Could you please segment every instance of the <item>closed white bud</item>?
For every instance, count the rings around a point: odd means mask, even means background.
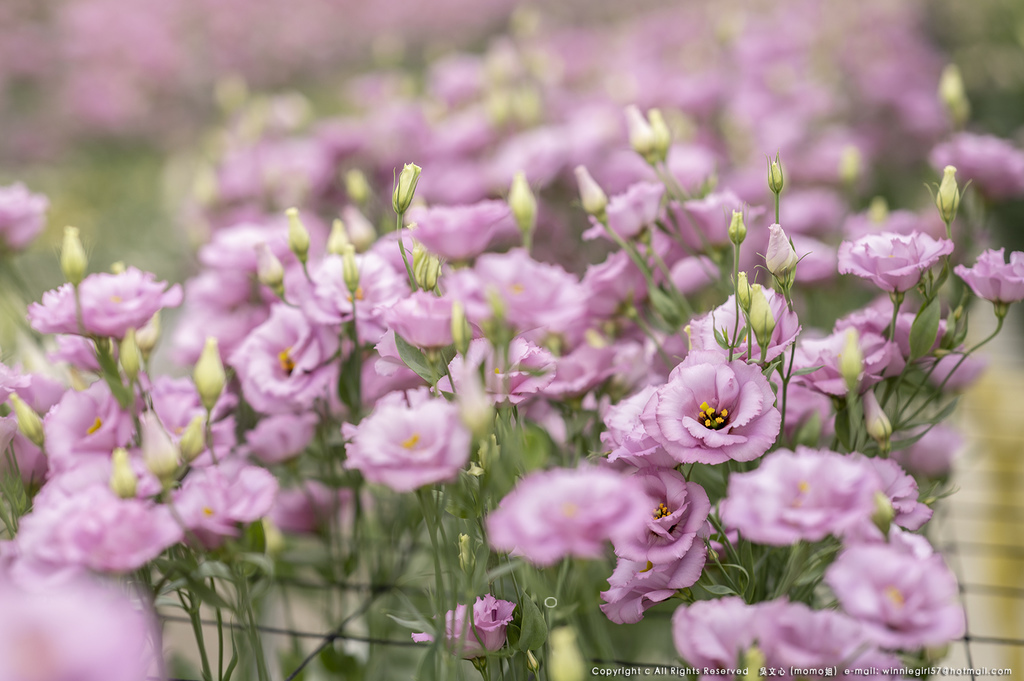
[[[126,449],[119,447],[112,452],[111,467],[111,474],[109,482],[110,489],[119,497],[123,499],[127,499],[136,497],[138,479],[131,465],[129,455]]]
[[[44,443],[44,432],[42,422],[38,414],[15,393],[11,393],[8,399],[14,411],[17,420],[19,431],[30,441],[38,447],[42,448]]]
[[[799,259],[788,237],[783,229],[779,224],[775,223],[769,227],[770,236],[765,259],[767,268],[773,275],[782,280],[795,268]]]
[[[205,432],[205,416],[198,414],[192,418],[183,432],[179,441],[179,447],[182,458],[186,463],[190,463],[196,459],[206,448]]]
[[[887,221],[889,214],[888,204],[885,198],[881,196],[876,196],[870,202],[867,213],[869,218],[872,223],[878,225],[883,224]]]
[[[760,672],[766,665],[766,658],[762,650],[756,644],[745,650],[741,666],[748,671],[743,677],[743,681],[760,681],[762,678]]]
[[[883,451],[887,451],[889,446],[889,440],[892,433],[891,423],[878,401],[873,391],[869,390],[863,395],[865,421],[868,434],[882,447]]]
[[[344,247],[351,243],[349,236],[344,223],[341,219],[334,219],[328,239],[326,249],[329,254],[334,255],[342,255],[344,251]]]
[[[272,290],[279,296],[284,294],[284,270],[282,264],[266,243],[261,242],[256,246],[257,256],[257,277],[259,282]]]
[[[397,180],[393,193],[393,208],[396,213],[401,214],[405,213],[411,205],[421,171],[420,167],[414,164],[405,164]]]
[[[83,279],[88,265],[88,260],[80,238],[79,231],[76,227],[67,226],[64,230],[64,234],[60,258],[60,266],[65,279],[76,287]]]
[[[970,103],[967,97],[964,84],[960,70],[955,64],[950,64],[943,71],[940,78],[938,91],[939,97],[949,112],[957,126],[962,126],[970,116]]]
[[[569,627],[558,627],[550,632],[550,660],[548,668],[548,678],[552,681],[582,681],[586,676],[587,670],[586,663],[577,645],[575,630]]]
[[[126,264],[122,261],[117,261],[112,263],[109,268],[111,273],[117,275],[124,273],[126,269]]]
[[[350,240],[358,252],[363,252],[373,245],[377,238],[377,232],[370,220],[355,206],[346,206],[342,211],[342,216]]]
[[[936,205],[943,221],[948,225],[955,219],[960,201],[960,193],[957,185],[956,176],[956,167],[948,165],[944,168],[943,176],[936,195]]]
[[[769,159],[768,166],[768,182],[770,190],[776,194],[780,194],[784,186],[784,176],[778,153],[774,161]]]
[[[577,180],[582,205],[585,211],[589,214],[600,218],[604,213],[608,200],[605,193],[589,173],[585,166],[580,165],[575,168],[575,173]]]
[[[655,156],[656,140],[653,128],[635,105],[629,105],[625,110],[629,141],[632,149],[649,162],[653,162]]]
[[[847,330],[844,348],[839,357],[839,363],[840,373],[844,380],[849,391],[856,392],[859,387],[861,374],[863,370],[863,353],[860,345],[858,332],[852,328]]]
[[[141,366],[142,356],[136,338],[136,330],[130,327],[126,332],[120,344],[119,351],[119,359],[121,366],[129,380],[133,382],[137,379]]]
[[[745,239],[747,232],[744,221],[742,211],[733,211],[728,233],[729,238],[732,243],[738,246],[742,244]]]
[[[874,505],[875,509],[871,517],[872,521],[875,525],[882,533],[884,537],[888,537],[895,511],[890,499],[883,491],[876,491],[874,497]]]
[[[365,204],[369,197],[371,192],[369,184],[366,177],[363,172],[357,169],[352,169],[347,171],[344,178],[346,191],[350,200],[358,204]]]
[[[204,348],[194,368],[193,379],[203,405],[207,411],[212,411],[224,388],[226,381],[226,373],[219,352],[217,339],[213,337],[208,337],[205,342]]]
[[[458,538],[459,558],[460,567],[464,573],[471,575],[475,567],[475,554],[472,549],[471,538],[466,534],[460,533]]]
[[[148,412],[141,417],[141,442],[143,458],[148,469],[161,481],[166,482],[172,479],[179,465],[179,451],[153,412]]]
[[[537,209],[537,201],[527,181],[524,173],[520,171],[515,175],[510,188],[508,199],[509,207],[521,233],[525,236],[532,233],[536,225]]]
[[[648,111],[648,119],[652,130],[654,134],[654,154],[657,160],[661,161],[665,161],[671,144],[672,138],[671,132],[660,110],[656,108]]]
[[[838,172],[840,180],[845,184],[852,185],[857,182],[861,175],[863,167],[863,162],[862,155],[858,147],[852,144],[845,146],[842,150],[840,158]]]
[[[297,208],[292,207],[286,210],[286,214],[288,221],[288,242],[290,250],[297,256],[300,262],[305,263],[308,258],[308,252],[310,244],[310,237],[308,231],[302,222]]]

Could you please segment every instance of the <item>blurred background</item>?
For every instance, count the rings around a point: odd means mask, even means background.
[[[764,152],[776,150],[835,171],[846,148],[856,147],[870,170],[852,189],[832,177],[827,183],[861,211],[878,195],[895,207],[929,206],[922,183],[938,179],[926,160],[930,148],[951,131],[936,93],[940,71],[951,62],[960,68],[971,108],[966,129],[996,135],[1019,149],[1024,145],[1024,2],[1013,0],[872,1],[844,9],[828,2],[602,2],[566,0],[532,8],[509,0],[377,0],[0,0],[0,186],[20,181],[50,200],[45,231],[17,260],[27,302],[61,281],[55,254],[64,225],[80,227],[95,272],[122,260],[177,282],[197,272],[196,249],[217,225],[296,204],[311,205],[326,219],[352,196],[344,174],[355,166],[388,189],[391,168],[422,153],[447,159],[474,153],[477,103],[492,127],[517,136],[519,157],[488,146],[492,164],[535,163],[556,139],[527,133],[563,124],[597,139],[604,133],[603,97],[617,111],[630,102],[682,112],[671,121],[676,137],[713,151],[711,165],[729,188],[762,182]],[[937,534],[962,582],[972,640],[954,647],[952,663],[1024,670],[1024,589],[1018,577],[1024,573],[1024,363],[1020,307],[1011,311],[1007,333],[987,349],[991,370],[962,401],[959,419],[968,437],[958,462],[960,492],[943,511]],[[965,215],[1011,249],[1024,251],[1024,202],[1019,197],[977,198]],[[423,188],[436,199],[458,200],[465,167],[437,162],[433,174],[450,184]],[[978,306],[976,338],[984,338],[991,310]],[[375,130],[382,142],[369,149],[359,138]],[[486,196],[505,184],[496,181],[473,191]],[[621,120],[609,140],[625,145]],[[894,141],[875,131],[893,123]],[[691,161],[702,168],[708,159],[696,152]],[[414,101],[421,118],[406,114]]]

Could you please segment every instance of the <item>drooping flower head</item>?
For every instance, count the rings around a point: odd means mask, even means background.
[[[655,391],[646,405],[640,418],[648,434],[666,450],[677,462],[718,464],[728,460],[749,461],[761,456],[774,443],[780,427],[781,415],[774,405],[775,396],[767,380],[756,365],[750,365],[741,360],[729,361],[718,352],[694,351],[670,373],[668,382]]]

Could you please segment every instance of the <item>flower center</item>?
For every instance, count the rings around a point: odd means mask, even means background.
[[[886,597],[897,607],[901,607],[905,604],[905,599],[901,591],[896,587],[892,585],[888,585],[883,591]]]
[[[724,427],[727,423],[729,413],[727,409],[722,409],[721,411],[717,411],[713,408],[705,401],[700,404],[700,411],[697,418],[707,428],[713,430],[718,430]]]
[[[207,506],[203,508],[203,514],[208,517],[212,517],[214,515],[214,511],[211,507]]]
[[[354,296],[350,293],[347,297],[349,302],[354,302],[355,299],[360,301],[364,300],[364,291],[362,287],[358,286],[355,292]]]
[[[123,299],[122,298],[122,297],[117,295],[113,295],[110,297],[110,301],[114,303],[121,303]]]
[[[564,502],[561,508],[563,515],[568,518],[572,518],[576,515],[578,511],[578,507],[574,503],[568,502]]]
[[[645,569],[641,570],[640,573],[645,573],[653,569],[654,565],[651,561],[647,561],[647,565],[646,565]]]
[[[510,288],[513,293],[517,295],[522,294],[525,290],[525,286],[520,283],[513,283]]]
[[[403,448],[407,449],[411,449],[415,447],[418,443],[421,437],[419,433],[413,433],[410,437],[401,443]]]
[[[87,434],[91,435],[98,431],[102,426],[102,420],[98,417],[97,417],[91,427],[88,427]]]
[[[290,354],[290,348],[286,348],[279,353],[278,358],[280,367],[287,375],[291,375],[295,367],[295,363]]]
[[[802,506],[805,496],[811,487],[808,482],[803,480],[798,483],[798,494],[791,504],[792,508],[798,508]]]
[[[653,515],[654,519],[658,519],[666,517],[672,514],[668,508],[665,503],[661,503],[653,510]]]

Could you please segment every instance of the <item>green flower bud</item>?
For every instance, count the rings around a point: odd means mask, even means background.
[[[955,219],[960,201],[960,194],[956,180],[956,168],[953,166],[946,166],[943,172],[943,176],[936,197],[936,205],[943,221],[948,225]]]
[[[747,232],[744,222],[742,211],[733,211],[728,233],[729,238],[732,243],[738,246],[744,242]]]
[[[458,538],[459,556],[459,560],[460,568],[468,575],[472,575],[475,565],[475,554],[472,549],[470,538],[467,534],[460,533]]]
[[[868,216],[872,223],[877,225],[885,223],[889,215],[889,211],[888,204],[885,198],[881,196],[876,196],[871,201],[867,212]]]
[[[270,249],[266,243],[261,242],[256,246],[257,256],[257,278],[259,282],[272,290],[279,296],[284,295],[284,270],[280,261]]]
[[[860,377],[863,371],[863,355],[857,331],[851,328],[847,330],[845,346],[839,357],[839,363],[840,373],[844,380],[849,391],[854,393],[859,389]]]
[[[419,244],[415,244],[413,251],[413,266],[414,276],[419,287],[423,290],[428,291],[433,290],[437,283],[441,267],[440,259],[436,256],[429,253]]]
[[[895,512],[891,501],[885,493],[881,491],[875,491],[874,501],[875,510],[871,517],[872,521],[875,525],[882,533],[884,537],[888,537],[889,532]]]
[[[348,233],[342,220],[336,218],[332,224],[331,231],[329,235],[326,248],[328,253],[332,255],[342,255],[344,251],[344,247],[351,243]]]
[[[411,205],[421,171],[420,167],[414,164],[405,164],[399,176],[393,192],[393,207],[395,212],[399,214],[405,213]]]
[[[751,287],[748,282],[747,272],[739,272],[736,287],[736,292],[739,304],[742,310],[749,312],[751,304]]]
[[[954,64],[950,64],[943,71],[940,78],[938,91],[940,99],[949,112],[955,124],[959,127],[964,126],[970,115],[970,103],[966,95],[964,83],[959,68]]]
[[[779,155],[778,153],[774,161],[768,160],[768,182],[770,190],[776,194],[780,194],[784,186],[784,177]]]
[[[119,447],[112,452],[111,467],[111,474],[109,482],[110,489],[119,497],[123,499],[127,499],[136,497],[138,479],[130,463],[129,454],[126,449]]]
[[[64,276],[73,286],[77,286],[83,279],[88,265],[88,261],[77,228],[68,226],[64,230],[64,235],[60,259],[60,265]]]
[[[141,367],[142,356],[136,338],[136,330],[133,328],[129,328],[126,333],[120,344],[119,351],[119,360],[122,368],[125,374],[131,382],[136,381]]]
[[[749,322],[759,345],[763,348],[768,348],[776,323],[774,316],[761,285],[755,284],[750,287],[750,307],[748,313]]]
[[[44,433],[42,423],[38,414],[15,393],[11,393],[8,399],[13,409],[16,416],[19,430],[25,437],[38,447],[42,448],[44,444]]]
[[[360,272],[359,265],[355,256],[355,247],[351,244],[347,244],[344,248],[342,254],[342,267],[343,279],[350,294],[350,297],[354,305],[355,300],[361,297],[359,289],[360,277]]]
[[[359,169],[351,169],[345,173],[344,180],[347,194],[350,200],[360,205],[365,204],[369,198],[371,191],[369,184],[365,175]]]
[[[138,348],[142,355],[143,359],[148,359],[152,352],[155,348],[159,340],[161,331],[160,320],[160,314],[158,310],[146,324],[136,331],[135,338]]]
[[[840,158],[838,172],[840,180],[847,185],[853,185],[861,177],[863,162],[862,155],[858,147],[852,144],[845,146],[842,150]]]
[[[464,306],[461,301],[455,300],[452,304],[451,331],[452,331],[453,342],[457,352],[464,355],[468,350],[469,343],[472,338],[472,331],[466,318]]]
[[[291,207],[285,212],[288,219],[288,241],[290,250],[295,254],[302,263],[307,262],[310,239],[308,231],[300,219],[298,208]]]
[[[633,150],[650,163],[655,162],[655,151],[657,142],[653,128],[643,116],[637,106],[631,105],[625,108],[625,112],[629,141]]]
[[[672,140],[671,132],[660,110],[656,108],[648,111],[648,120],[654,135],[654,154],[657,160],[664,162],[667,158],[667,156]]]
[[[224,388],[226,381],[225,370],[219,352],[217,339],[213,337],[208,337],[205,342],[204,348],[194,368],[193,375],[193,380],[201,399],[202,404],[207,411],[212,411]]]
[[[526,180],[525,174],[520,171],[515,176],[511,185],[508,200],[508,204],[521,233],[526,237],[534,231],[536,225],[537,209],[537,201]]]
[[[550,632],[550,659],[548,671],[548,678],[552,681],[583,681],[586,675],[586,664],[577,644],[575,631],[569,627],[558,627]]]
[[[183,432],[179,441],[179,448],[183,459],[186,463],[190,463],[202,453],[206,449],[205,432],[205,416],[197,413],[189,423]]]

